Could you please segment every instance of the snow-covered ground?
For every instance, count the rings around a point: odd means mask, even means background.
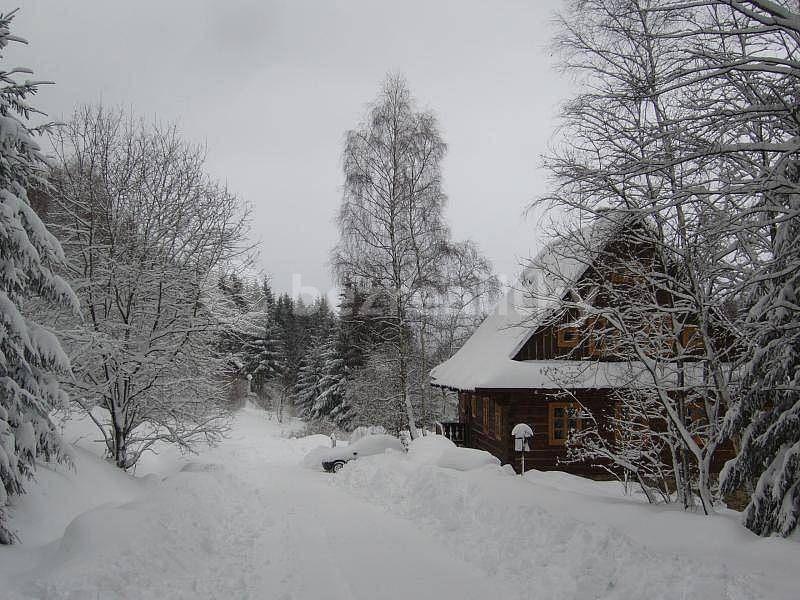
[[[240,411],[230,438],[218,447],[189,458],[165,455],[148,459],[137,471],[145,476],[136,481],[78,450],[78,475],[56,470],[42,470],[39,481],[20,501],[13,520],[25,543],[12,547],[0,547],[0,598],[11,600],[19,598],[78,599],[154,598],[277,599],[480,598],[505,590],[502,584],[451,553],[434,535],[332,485],[332,475],[304,468],[300,464],[307,451],[330,440],[323,436],[287,440],[285,429],[254,408]]]
[[[312,448],[329,443],[327,437],[289,438],[295,424],[279,425],[258,409],[240,411],[229,439],[218,447],[187,458],[168,451],[147,458],[138,468],[136,478],[125,475],[81,448],[76,450],[77,474],[58,469],[40,469],[38,482],[19,501],[12,518],[25,543],[0,549],[0,598],[12,600],[23,598],[240,598],[291,599],[466,598],[771,599],[798,598],[800,546],[795,540],[760,539],[741,528],[731,513],[712,519],[647,505],[620,495],[618,487],[555,473],[529,473],[524,479],[493,465],[465,473],[431,465],[427,448],[416,461],[399,454],[365,458],[349,464],[336,476],[302,467],[302,459]],[[74,439],[81,427],[74,423],[66,430]],[[91,447],[87,437],[78,446]]]

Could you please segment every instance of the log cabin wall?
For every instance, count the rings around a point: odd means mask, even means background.
[[[571,400],[554,391],[542,390],[519,390],[511,393],[509,419],[513,423],[527,423],[534,428],[534,437],[531,451],[526,454],[526,469],[549,470],[559,470],[583,476],[596,477],[607,477],[607,472],[599,467],[578,463],[566,463],[566,446],[562,443],[552,443],[550,424],[551,406]],[[610,389],[586,389],[573,391],[574,397],[594,416],[601,428],[605,425],[609,416],[613,414],[614,407]],[[509,461],[518,473],[521,468],[521,460],[518,452],[513,452]]]
[[[518,473],[522,467],[519,453],[515,452],[510,432],[516,423],[526,423],[534,427],[534,438],[531,452],[526,453],[526,469],[559,470],[579,475],[596,477],[608,474],[602,469],[588,465],[561,463],[566,457],[566,447],[562,444],[552,444],[550,437],[550,404],[564,402],[565,398],[552,391],[542,390],[479,390],[475,392],[459,392],[460,413],[467,430],[467,446],[488,451],[500,459],[503,464],[511,464]],[[613,409],[610,398],[610,390],[604,389],[574,390],[575,397],[592,413],[601,425]]]
[[[500,459],[503,464],[511,464],[517,472],[521,472],[521,457],[514,449],[510,431],[516,423],[530,424],[535,429],[532,450],[526,454],[526,469],[556,470],[597,479],[609,478],[608,472],[599,467],[586,464],[561,462],[566,459],[566,445],[550,443],[550,406],[567,400],[553,390],[480,390],[476,392],[459,392],[459,417],[466,426],[466,446],[487,451]],[[613,391],[609,389],[572,390],[576,399],[590,411],[601,427],[605,426],[615,410],[614,402],[611,398]],[[719,448],[712,460],[712,473],[718,473],[727,461],[735,455],[733,445],[728,441]],[[489,411],[489,429],[484,429],[484,409]],[[492,409],[500,411],[499,422],[491,417]],[[670,457],[666,453],[662,459],[669,464]]]
[[[512,444],[509,439],[510,435],[510,430],[513,425],[508,423],[507,418],[509,411],[509,400],[507,394],[500,392],[467,392],[461,391],[459,395],[459,414],[466,427],[466,443],[467,447],[482,449],[487,451],[498,457],[504,463],[509,462],[511,456],[510,451]]]

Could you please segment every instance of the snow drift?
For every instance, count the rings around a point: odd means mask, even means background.
[[[725,599],[796,599],[795,563],[800,557],[800,545],[786,540],[763,540],[742,529],[733,515],[710,518],[650,506],[622,496],[612,486],[558,473],[533,472],[523,478],[500,466],[489,466],[466,473],[418,463],[401,456],[382,456],[349,464],[335,479],[334,484],[411,520],[430,531],[460,557],[509,582],[525,597],[532,589],[542,598],[631,600],[638,597],[652,600]],[[759,555],[758,568],[754,568],[754,555]]]

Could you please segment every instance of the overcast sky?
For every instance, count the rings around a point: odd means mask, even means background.
[[[8,52],[9,63],[33,67],[37,78],[56,81],[35,100],[53,118],[65,119],[77,104],[97,101],[129,107],[144,117],[178,122],[186,138],[208,145],[208,170],[253,205],[253,238],[260,242],[261,268],[272,275],[275,289],[291,292],[293,274],[301,275],[303,284],[327,293],[331,281],[327,257],[337,235],[333,218],[340,201],[342,179],[340,161],[344,132],[357,124],[388,70],[404,74],[419,104],[436,112],[449,150],[444,167],[445,190],[449,197],[447,216],[455,238],[474,238],[502,275],[515,275],[519,262],[538,246],[536,222],[522,215],[527,202],[545,189],[544,174],[538,169],[539,157],[553,137],[556,110],[567,89],[567,82],[556,72],[548,49],[552,16],[561,0],[408,0],[389,2],[373,0],[190,0],[139,0],[132,2],[101,0],[22,0],[14,31],[31,43]]]

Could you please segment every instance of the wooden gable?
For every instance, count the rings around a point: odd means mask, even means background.
[[[533,334],[514,356],[514,360],[550,360],[554,359],[620,361],[613,353],[614,332],[602,318],[588,317],[582,318],[575,308],[566,307],[561,310],[556,310],[548,321],[539,326]],[[641,264],[652,263],[654,254],[652,247],[613,238],[597,251],[597,257],[560,300],[566,304],[570,295],[575,293],[598,308],[609,307],[613,301],[611,291],[626,293],[629,289],[633,294],[635,289],[644,283],[628,266],[633,262]],[[661,295],[658,301],[668,305],[669,299]]]

